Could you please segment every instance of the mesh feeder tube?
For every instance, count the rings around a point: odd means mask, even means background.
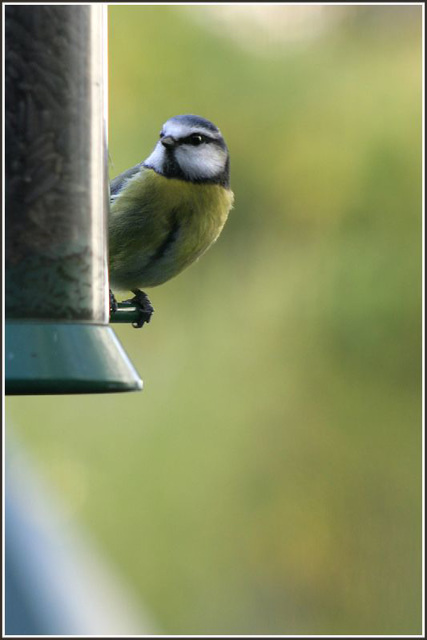
[[[6,394],[87,393],[137,390],[142,388],[142,382],[108,323],[109,313],[106,225],[109,195],[108,189],[104,79],[105,8],[95,5],[9,5],[5,7],[5,167],[6,215],[5,228]]]

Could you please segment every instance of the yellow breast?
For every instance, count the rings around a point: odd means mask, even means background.
[[[178,179],[163,177],[149,168],[129,181],[112,205],[109,226],[110,254],[110,279],[113,286],[126,289],[155,286],[173,277],[200,257],[218,237],[225,223],[233,203],[233,192],[217,184],[196,184]]]

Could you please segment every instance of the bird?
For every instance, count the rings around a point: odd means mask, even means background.
[[[186,114],[171,117],[162,126],[157,143],[149,156],[140,163],[117,176],[110,182],[110,209],[108,223],[110,312],[118,308],[112,289],[132,292],[135,296],[126,302],[136,305],[140,311],[139,320],[132,325],[138,328],[149,322],[154,310],[144,288],[156,287],[176,276],[200,258],[218,238],[226,222],[234,201],[234,195],[230,187],[230,155],[222,133],[215,124],[201,116]]]

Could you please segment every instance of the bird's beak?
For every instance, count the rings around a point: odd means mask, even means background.
[[[163,146],[167,148],[171,148],[176,145],[176,140],[174,137],[170,136],[163,136],[160,141]]]

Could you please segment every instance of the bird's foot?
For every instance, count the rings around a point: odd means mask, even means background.
[[[116,312],[118,308],[118,304],[113,292],[112,291],[110,288],[109,293],[109,298],[110,314]]]
[[[146,322],[147,324],[150,322],[152,314],[154,313],[154,309],[147,295],[142,291],[138,289],[131,290],[136,295],[131,299],[126,301],[136,306],[139,312],[139,317],[137,321],[132,323],[133,328],[141,328]]]

